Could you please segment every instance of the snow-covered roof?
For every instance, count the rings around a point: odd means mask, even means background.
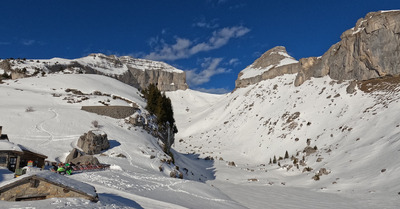
[[[41,155],[45,156],[47,159],[47,156],[46,155],[41,153],[37,151],[22,145],[18,144],[16,144],[7,140],[0,140],[0,151],[13,151],[20,152],[27,151]]]
[[[23,151],[19,145],[17,144],[15,144],[7,140],[0,140],[0,151],[12,151],[23,152]]]
[[[43,171],[35,173],[23,175],[23,176],[7,181],[2,182],[0,185],[0,189],[7,186],[19,181],[21,181],[28,178],[38,178],[53,184],[61,186],[70,188],[70,189],[80,193],[82,193],[95,198],[97,195],[96,191],[94,187],[86,183],[81,182],[59,174],[48,171]]]
[[[18,145],[23,151],[27,151],[41,155],[45,156],[47,159],[47,156],[46,155],[35,150],[31,148],[29,148],[25,146],[18,144]]]

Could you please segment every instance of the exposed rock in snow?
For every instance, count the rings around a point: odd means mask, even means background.
[[[278,46],[271,49],[266,52],[252,64],[241,71],[235,83],[237,88],[245,87],[249,85],[257,83],[263,80],[269,79],[286,74],[293,74],[299,72],[300,66],[297,60],[296,60],[287,53],[285,47],[281,46]]]
[[[108,149],[110,146],[106,133],[97,131],[88,131],[90,132],[86,133],[80,137],[77,143],[77,146],[81,148],[85,153],[90,155],[97,154],[98,154],[102,151]]]

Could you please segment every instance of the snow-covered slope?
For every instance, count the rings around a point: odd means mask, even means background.
[[[296,75],[285,75],[240,88],[231,93],[223,95],[212,95],[191,90],[167,92],[173,103],[178,130],[173,148],[175,163],[183,174],[184,180],[168,177],[174,165],[161,162],[169,159],[160,148],[156,139],[141,128],[129,125],[122,119],[114,119],[79,110],[82,105],[96,105],[103,102],[113,105],[129,105],[128,100],[139,105],[139,114],[144,113],[145,103],[137,89],[113,79],[99,75],[53,74],[16,80],[6,80],[0,87],[0,124],[12,142],[24,145],[49,156],[49,160],[62,161],[75,145],[79,136],[93,128],[92,121],[97,120],[102,131],[106,132],[112,147],[98,157],[101,163],[111,164],[111,170],[76,174],[69,177],[94,186],[99,194],[99,203],[93,203],[79,199],[53,199],[20,203],[0,202],[2,208],[36,207],[41,208],[225,208],[396,208],[400,190],[397,175],[400,170],[400,163],[396,160],[400,154],[400,122],[398,77],[362,82],[352,94],[347,93],[350,82],[339,83],[327,77],[309,80],[299,87],[292,86]],[[12,175],[2,170],[1,181],[10,179]],[[77,95],[66,89],[80,90],[85,95]],[[268,162],[275,157],[279,160],[276,164]],[[126,100],[113,99],[111,95],[118,96]],[[284,157],[287,150],[290,159],[279,159]],[[90,94],[97,91],[104,94]]]
[[[72,74],[68,75],[58,74],[52,74],[45,77],[34,77],[15,80],[6,80],[0,87],[0,124],[3,128],[3,133],[8,135],[10,141],[33,149],[48,156],[50,161],[63,161],[71,149],[75,147],[80,135],[94,129],[92,121],[98,121],[100,130],[106,132],[112,148],[97,156],[101,163],[111,164],[110,170],[77,174],[70,176],[71,178],[88,183],[94,186],[99,194],[99,203],[91,203],[85,200],[75,199],[53,199],[21,203],[0,201],[0,208],[23,208],[27,207],[42,208],[180,208],[206,207],[213,208],[238,208],[242,207],[217,189],[201,182],[171,178],[170,173],[175,167],[164,162],[169,160],[158,144],[158,140],[139,127],[135,127],[125,123],[124,119],[115,119],[80,110],[82,105],[100,105],[99,101],[114,105],[130,105],[125,100],[113,99],[113,95],[135,102],[139,107],[139,114],[144,113],[145,102],[136,89],[111,78],[97,75]],[[13,175],[2,171],[0,181],[8,180]],[[86,95],[73,94],[68,88],[80,91]],[[182,156],[176,152],[176,158],[183,159],[191,156]],[[92,93],[99,90],[102,95]]]
[[[365,82],[353,94],[346,93],[349,82],[339,83],[326,77],[311,80],[298,87],[294,87],[293,82],[297,75],[284,75],[242,88],[237,89],[232,93],[220,96],[201,94],[190,91],[177,91],[166,94],[172,99],[179,133],[176,137],[175,150],[198,155],[202,158],[213,158],[210,168],[214,171],[215,179],[207,182],[216,186],[235,200],[249,208],[261,208],[267,205],[273,208],[362,208],[396,208],[400,190],[400,184],[397,180],[397,175],[400,170],[400,162],[396,159],[400,157],[400,144],[399,77]],[[286,150],[289,155],[289,159],[278,160],[285,157]],[[276,155],[278,162],[269,164]],[[236,166],[228,166],[229,162],[234,162]]]

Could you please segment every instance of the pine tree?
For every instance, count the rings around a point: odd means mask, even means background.
[[[273,161],[274,165],[275,164],[277,163],[276,156],[274,156]]]
[[[270,158],[269,164],[272,164],[272,159]]]
[[[286,149],[285,156],[284,158],[287,159],[289,158],[289,155],[287,150]]]

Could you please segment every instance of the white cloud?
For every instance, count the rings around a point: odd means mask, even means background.
[[[22,40],[21,43],[26,46],[28,46],[32,45],[37,41],[33,40]]]
[[[219,19],[214,19],[209,22],[206,21],[204,17],[201,17],[199,21],[193,24],[194,27],[197,27],[210,29],[214,29],[219,27],[219,24],[215,22],[219,21],[217,20]]]
[[[212,50],[217,49],[227,44],[231,38],[237,38],[243,36],[251,30],[242,26],[235,26],[233,27],[227,27],[213,32],[211,37],[207,41],[196,44],[188,39],[178,37],[175,39],[176,43],[171,45],[172,44],[167,44],[161,41],[162,46],[155,49],[155,52],[151,52],[150,54],[144,56],[145,59],[158,60],[176,60],[186,58],[198,53]]]
[[[200,66],[205,69],[200,72],[196,72],[196,70],[190,70],[186,71],[186,78],[188,83],[191,87],[200,85],[209,82],[211,77],[215,75],[220,74],[227,73],[231,71],[232,70],[220,67],[219,66],[219,65],[222,60],[222,58],[205,58],[204,62]]]
[[[240,64],[240,63],[239,59],[235,58],[234,58],[230,60],[229,59],[229,63],[228,61],[229,65],[236,66],[239,64]]]

